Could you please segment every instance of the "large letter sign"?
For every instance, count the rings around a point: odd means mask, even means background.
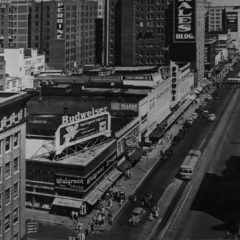
[[[182,42],[195,42],[195,0],[176,0],[174,1],[174,5],[173,12],[174,18],[173,25],[174,23],[173,30],[173,41],[181,43]]]

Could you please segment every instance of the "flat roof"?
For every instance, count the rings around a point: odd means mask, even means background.
[[[26,139],[26,159],[29,160],[36,161],[49,162],[53,162],[56,164],[65,164],[70,165],[85,166],[87,165],[94,159],[103,151],[116,141],[117,140],[112,140],[95,146],[91,148],[87,148],[81,151],[74,153],[76,154],[69,155],[55,161],[49,159],[48,156],[49,151],[47,149],[46,144],[49,142],[41,139],[38,140],[34,139]]]
[[[3,105],[7,104],[11,102],[19,100],[27,97],[28,95],[29,97],[29,94],[25,92],[10,92],[0,91],[0,108]]]

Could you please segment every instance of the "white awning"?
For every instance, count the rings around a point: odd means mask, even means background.
[[[114,182],[122,173],[120,170],[116,169],[115,169],[108,175],[108,179],[112,182]]]
[[[80,207],[82,204],[82,200],[65,198],[55,197],[55,198],[52,204],[53,205],[68,207],[75,208],[80,208]]]
[[[85,201],[89,203],[90,205],[94,205],[102,196],[102,195],[105,193],[97,189],[95,189],[87,196]]]
[[[105,193],[108,189],[113,183],[107,179],[105,179],[104,181],[103,179],[103,183],[102,181],[98,187],[98,189]]]

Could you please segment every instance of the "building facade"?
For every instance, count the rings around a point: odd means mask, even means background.
[[[113,0],[107,0],[105,7],[105,55],[105,65],[120,65],[124,66],[141,65],[157,65],[165,63],[165,11],[168,1],[164,0],[141,1],[139,0],[133,1],[121,0],[123,1]]]
[[[6,48],[3,50],[3,54],[6,64],[6,73],[9,77],[6,81],[6,83],[5,90],[16,91],[16,89],[20,90],[22,89],[29,88],[33,88],[33,84],[34,76],[35,75],[41,72],[45,71],[45,55],[43,54],[39,54],[37,49],[19,48]],[[14,82],[19,82],[15,85]],[[12,88],[9,86],[13,84]],[[8,81],[11,84],[7,84]]]
[[[196,72],[195,85],[198,85],[200,81],[204,76],[204,56],[205,44],[204,46],[205,38],[205,0],[195,1],[186,1],[174,0],[170,6],[167,12],[167,22],[166,27],[168,28],[166,40],[169,45],[169,56],[170,60],[178,62],[191,62],[191,68]],[[182,21],[188,21],[183,23]]]
[[[5,78],[6,78],[5,71],[6,67],[4,57],[2,56],[0,56],[0,91],[3,91],[4,90]]]
[[[28,38],[29,18],[28,20],[29,12],[30,0],[10,0],[8,1],[3,1],[5,2],[0,9],[0,46],[3,48],[27,48],[28,46]]]
[[[66,0],[60,1],[55,1],[51,0],[43,1],[35,0],[32,5],[31,10],[31,30],[30,37],[31,47],[37,48],[41,51],[44,51],[46,55],[46,61],[49,66],[58,69],[68,70],[74,67],[95,62],[95,21],[98,12],[97,6],[98,8],[97,2],[93,0],[81,1]]]
[[[24,216],[25,206],[25,147],[26,125],[25,121],[26,119],[26,103],[28,98],[26,93],[17,93],[19,94],[1,92],[1,103],[0,101],[1,115],[0,140],[0,194],[0,226],[1,224],[0,233],[1,239],[6,240],[10,239],[19,240],[25,235],[25,220]]]

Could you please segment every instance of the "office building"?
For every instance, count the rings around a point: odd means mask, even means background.
[[[0,92],[0,115],[1,119],[0,132],[0,227],[0,238],[3,240],[7,240],[11,239],[15,240],[19,240],[25,235],[25,220],[24,216],[25,206],[25,146],[26,124],[25,122],[26,118],[26,103],[28,99],[27,93],[12,93]]]
[[[30,0],[7,0],[9,1],[4,1],[4,3],[0,3],[1,7],[0,10],[0,47],[5,48],[13,48],[17,47],[18,48],[22,47],[23,48],[27,48],[28,46],[28,33],[29,21],[28,16],[29,12],[28,12],[30,4]]]
[[[168,0],[139,0],[135,1],[123,0],[107,0],[105,7],[105,53],[105,64],[110,66],[117,65],[127,66],[142,65],[157,65],[165,63],[165,11]]]
[[[195,85],[198,85],[201,80],[204,76],[204,61],[205,39],[205,0],[193,1],[186,1],[174,0],[167,11],[167,22],[166,26],[167,30],[166,43],[169,44],[169,59],[178,62],[191,62],[191,68],[195,71],[196,75],[195,81]],[[183,21],[188,21],[182,24],[179,24],[181,17]],[[189,13],[191,17],[187,16]]]
[[[49,0],[43,1],[35,0],[32,5],[31,10],[31,29],[29,36],[32,48],[37,48],[41,51],[44,51],[46,55],[46,63],[50,67],[67,70],[71,69],[75,66],[79,66],[87,64],[93,64],[95,61],[95,19],[97,16],[97,2],[93,0],[81,1],[67,0],[59,1]]]

